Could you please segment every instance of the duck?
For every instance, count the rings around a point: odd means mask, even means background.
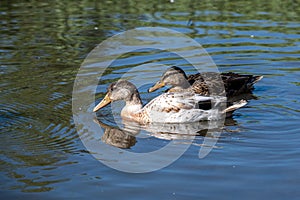
[[[221,119],[223,114],[230,112],[246,105],[247,101],[241,101],[233,105],[222,110],[214,108],[208,110],[198,109],[198,102],[210,100],[214,102],[214,105],[219,108],[222,102],[224,102],[224,97],[217,96],[209,97],[189,92],[178,92],[174,93],[172,92],[164,93],[156,97],[144,106],[143,105],[139,92],[134,84],[124,79],[119,79],[119,80],[110,84],[107,89],[107,92],[104,98],[94,107],[93,112],[95,112],[108,105],[112,102],[121,100],[125,101],[125,105],[121,111],[120,116],[121,114],[122,119],[137,122],[141,124],[158,123],[186,123],[195,122],[203,120],[217,120]]]
[[[181,68],[176,66],[172,66],[164,72],[162,76],[158,82],[154,85],[148,89],[148,92],[153,92],[162,87],[167,86],[172,86],[165,92],[182,92],[184,91],[189,92],[193,92],[204,96],[217,95],[222,96],[226,96],[229,100],[236,96],[246,93],[251,92],[254,84],[261,80],[264,76],[248,75],[244,75],[232,72],[222,73],[212,72],[208,72],[198,73],[187,76],[185,72]]]

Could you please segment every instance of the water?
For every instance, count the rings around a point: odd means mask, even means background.
[[[52,199],[57,198],[66,198],[117,199],[121,198],[140,199],[162,198],[167,199],[240,199],[280,199],[284,198],[295,199],[299,196],[298,186],[300,182],[299,159],[299,115],[300,35],[299,2],[295,1],[280,2],[275,0],[265,2],[257,1],[176,1],[173,3],[166,2],[132,1],[77,1],[69,2],[53,1],[49,2],[43,1],[36,2],[4,1],[0,3],[1,27],[0,57],[1,91],[0,105],[1,151],[1,196],[6,199],[11,198],[31,199],[36,198]],[[178,31],[194,39],[202,45],[212,57],[220,71],[232,71],[242,73],[264,75],[264,79],[255,86],[254,95],[258,98],[250,100],[248,106],[236,112],[210,154],[203,159],[198,159],[199,145],[191,145],[183,155],[168,167],[151,173],[141,174],[134,174],[119,172],[100,163],[88,152],[80,140],[74,125],[72,114],[72,94],[73,84],[78,70],[85,57],[98,44],[109,37],[126,30],[142,26],[159,26]],[[159,61],[164,64],[176,64],[182,66],[184,62],[172,56],[167,60],[165,52],[155,52],[151,54],[140,55],[136,53],[127,55],[106,74],[97,90],[101,99],[107,85],[136,65]],[[154,137],[138,138],[129,151],[146,152],[160,148],[169,141]],[[133,78],[142,75],[151,79],[159,75],[158,68],[131,74]],[[142,98],[147,101],[160,93],[146,94],[147,85],[140,88]],[[102,117],[106,122],[112,122],[107,108]],[[203,141],[204,136],[197,136],[194,143],[199,144]]]

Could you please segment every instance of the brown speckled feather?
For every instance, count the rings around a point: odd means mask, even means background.
[[[231,72],[225,73],[206,72],[204,73],[200,73],[189,75],[187,79],[191,85],[193,90],[195,93],[207,96],[207,95],[224,95],[226,91],[226,97],[230,97],[244,93],[250,92],[254,84],[262,78],[262,76],[246,75],[242,75],[235,73]],[[212,94],[209,93],[213,91]]]

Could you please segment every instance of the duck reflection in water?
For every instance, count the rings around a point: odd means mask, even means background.
[[[96,118],[93,120],[100,126],[104,129],[104,133],[101,139],[104,143],[120,148],[128,149],[137,144],[137,140],[136,138],[139,134],[139,137],[154,137],[159,139],[168,140],[174,140],[189,142],[193,141],[197,135],[203,139],[203,137],[207,137],[216,138],[220,137],[220,133],[225,129],[224,127],[228,125],[236,125],[236,121],[231,118],[227,118],[224,125],[224,121],[204,121],[184,124],[180,123],[174,124],[163,124],[159,123],[153,124],[142,125],[138,123],[122,119],[122,127],[115,126],[109,125]]]
[[[102,122],[97,119],[94,119],[94,123],[95,122],[101,126],[104,130],[104,133],[101,139],[104,143],[120,148],[122,148],[126,149],[131,147],[135,145],[136,143],[136,139],[135,134],[133,131],[131,132],[126,131],[119,128],[108,125]],[[139,132],[138,130],[137,135]]]

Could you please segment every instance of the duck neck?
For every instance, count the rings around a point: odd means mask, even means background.
[[[126,101],[126,106],[130,106],[133,105],[138,106],[142,106],[142,103],[139,93],[133,93],[129,100]]]
[[[183,89],[187,89],[191,86],[187,80],[186,79],[182,79],[180,82],[180,85],[175,87],[179,87]]]
[[[124,107],[121,112],[121,116],[128,118],[129,118],[138,112],[141,111],[142,107],[142,102],[138,93],[133,93],[131,97],[129,99],[125,100],[126,104]]]
[[[182,77],[176,81],[176,85],[175,83],[172,88],[171,87],[170,92],[172,91],[173,92],[181,92],[185,91],[190,88],[191,88],[191,86],[187,80],[183,77]]]

